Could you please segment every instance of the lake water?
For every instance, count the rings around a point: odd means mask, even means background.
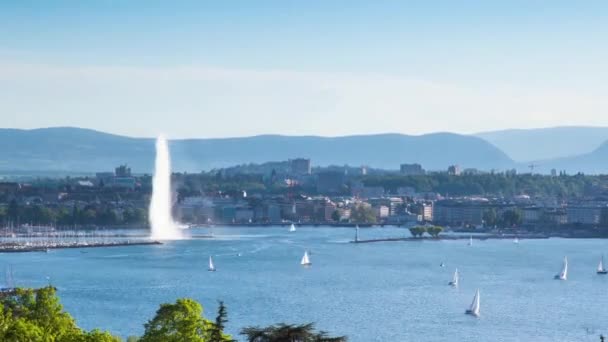
[[[331,333],[348,335],[351,341],[598,341],[598,334],[608,334],[608,276],[596,276],[595,269],[602,252],[608,253],[608,241],[596,239],[557,239],[523,240],[517,245],[509,240],[475,241],[473,246],[467,246],[467,241],[386,242],[363,244],[347,243],[354,238],[354,228],[299,228],[296,233],[289,233],[286,228],[214,228],[215,238],[171,242],[163,245],[54,250],[47,253],[1,254],[1,262],[12,265],[16,286],[43,286],[49,275],[66,309],[75,316],[79,325],[88,329],[99,327],[121,336],[141,334],[145,322],[153,316],[160,303],[171,302],[180,297],[192,297],[203,304],[207,317],[214,318],[218,300],[225,301],[229,312],[228,331],[236,335],[243,326],[286,322],[295,323],[316,322],[318,327]],[[395,228],[370,228],[359,231],[361,238],[407,235],[406,230]],[[481,317],[477,319],[463,314],[478,287],[481,292]],[[553,280],[567,254],[570,268],[568,281]],[[312,268],[306,269],[298,265],[305,249],[311,252]],[[457,289],[447,286],[457,266],[461,274],[461,286]],[[206,271],[208,255],[213,255],[218,272]]]

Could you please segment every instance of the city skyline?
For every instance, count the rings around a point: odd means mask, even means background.
[[[154,136],[163,131],[173,138],[235,137],[269,134],[336,136],[393,132],[414,135],[443,131],[466,134],[502,129],[564,126],[608,126],[604,115],[608,102],[602,97],[608,87],[602,82],[608,71],[603,65],[608,50],[602,42],[608,28],[604,21],[608,8],[603,2],[588,2],[584,7],[561,1],[548,6],[542,3],[516,2],[500,4],[469,1],[458,5],[447,2],[389,2],[380,7],[366,2],[297,4],[274,1],[234,4],[183,2],[178,5],[142,2],[89,4],[77,6],[60,1],[32,7],[18,2],[5,2],[0,5],[0,29],[11,34],[0,38],[0,115],[5,127],[24,128],[77,126],[130,136]]]

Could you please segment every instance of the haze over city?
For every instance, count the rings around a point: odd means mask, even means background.
[[[379,5],[367,1],[306,2],[260,1],[214,2],[187,1],[176,3],[140,1],[79,3],[57,1],[34,4],[6,0],[0,4],[0,30],[11,33],[0,36],[0,118],[6,127],[23,128],[70,126],[89,128],[123,135],[153,137],[162,131],[174,138],[230,137],[263,134],[312,135],[333,136],[390,132],[416,134],[443,131],[470,133],[490,130],[570,125],[607,126],[607,69],[604,62],[608,57],[606,18],[608,3],[593,0],[582,6],[566,1],[545,2],[513,1],[506,3],[479,1],[389,1]]]

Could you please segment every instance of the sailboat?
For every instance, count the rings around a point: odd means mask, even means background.
[[[459,274],[457,268],[454,273],[452,281],[449,282],[449,286],[450,285],[454,287],[458,287],[459,279]]]
[[[217,271],[216,270],[216,269],[214,265],[213,260],[211,256],[209,256],[209,262],[208,271],[213,272]]]
[[[313,264],[310,261],[309,256],[307,251],[306,250],[301,260],[301,265],[304,266],[310,266]]]
[[[472,236],[471,234],[470,239],[468,245],[471,246],[473,245],[473,241]]]
[[[358,242],[359,240],[359,227],[357,224],[355,228],[356,229],[355,234],[355,242]]]
[[[554,276],[554,279],[559,280],[567,280],[568,264],[567,257],[564,257],[562,270],[561,271],[560,273]]]
[[[519,244],[519,240],[518,237],[515,237],[515,239],[513,241],[514,244]]]
[[[294,224],[292,223],[290,227],[289,232],[295,232],[296,230],[296,228]]]
[[[480,313],[480,292],[478,288],[477,290],[474,297],[472,302],[470,308],[465,311],[465,314],[471,315],[477,317],[479,317]]]
[[[599,262],[597,269],[597,274],[608,274],[608,270],[605,269],[603,263],[603,254]]]

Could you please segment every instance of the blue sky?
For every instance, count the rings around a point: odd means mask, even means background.
[[[80,126],[133,136],[153,136],[162,131],[172,137],[222,137],[270,133],[329,136],[387,132],[415,134],[437,131],[468,133],[487,130],[565,125],[608,125],[607,70],[608,3],[604,1],[393,1],[334,1],[0,1],[0,117],[4,127]]]

